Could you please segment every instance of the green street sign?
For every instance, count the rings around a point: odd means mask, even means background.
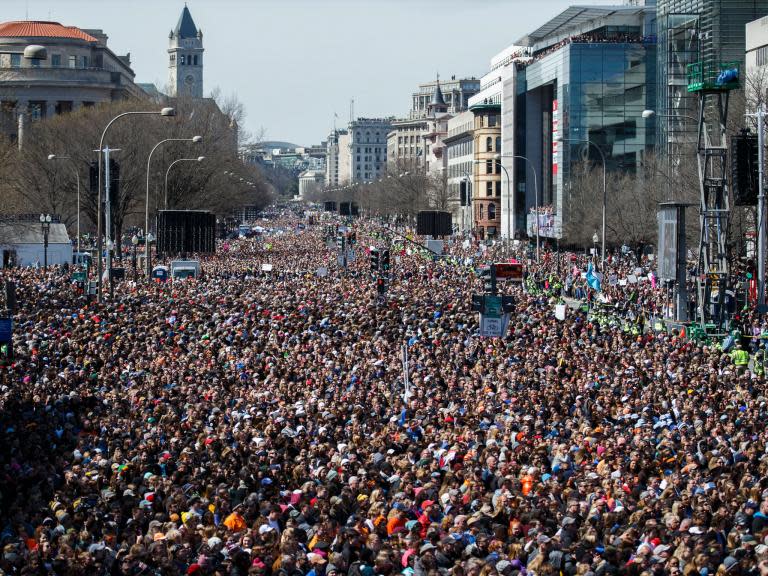
[[[485,301],[484,316],[491,318],[499,318],[503,315],[502,302],[502,296],[485,295]]]

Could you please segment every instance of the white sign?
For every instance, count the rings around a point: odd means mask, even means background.
[[[261,266],[261,270],[265,272],[269,272],[272,271],[273,267],[274,266],[270,263],[263,263]]]
[[[316,272],[317,277],[326,277],[328,274],[328,268],[326,267],[319,267]]]
[[[480,314],[480,336],[487,337],[503,337],[508,326],[510,314],[505,314],[500,317],[490,317]]]
[[[627,281],[629,284],[633,284],[637,283],[637,277],[634,275],[628,275],[627,280]]]
[[[555,318],[560,321],[564,321],[566,317],[566,305],[564,304],[556,304],[555,307]]]

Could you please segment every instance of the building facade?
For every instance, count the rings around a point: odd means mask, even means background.
[[[745,67],[747,76],[754,79],[754,89],[760,89],[765,92],[768,86],[768,16],[765,16],[746,25],[745,48]],[[764,92],[763,99],[766,95]]]
[[[502,170],[500,160],[496,157],[501,151],[501,105],[494,103],[481,103],[471,107],[470,112],[474,115],[473,144],[474,155],[473,166],[472,206],[474,222],[474,231],[477,237],[485,239],[497,238],[501,236],[502,190]]]
[[[387,169],[391,172],[423,169],[425,164],[424,143],[428,126],[426,119],[415,119],[413,120],[396,120],[392,122],[392,129],[387,136]]]
[[[347,130],[334,130],[329,134],[326,144],[327,148],[326,159],[325,186],[331,188],[338,187],[349,183],[351,176],[351,159],[350,136]]]
[[[107,46],[107,35],[100,30],[87,30],[54,22],[34,21],[0,23],[0,76],[2,83],[0,94],[0,129],[11,138],[18,138],[19,123],[51,117],[87,106],[127,98],[145,98],[145,94],[134,82],[135,75],[130,65],[130,55],[118,56]],[[32,44],[46,47],[46,59],[32,60],[24,58],[24,48]]]
[[[302,172],[299,176],[299,194],[300,198],[305,199],[312,196],[312,194],[318,192],[323,189],[325,178],[325,171],[319,170],[309,170]]]
[[[369,182],[374,181],[385,174],[387,158],[387,134],[391,131],[393,118],[358,118],[348,124],[349,144],[349,151],[351,158],[351,172],[350,179],[354,182]]]
[[[168,92],[170,97],[184,96],[203,98],[203,32],[196,27],[189,10],[185,4],[175,29],[169,33]]]
[[[701,61],[705,69],[716,75],[715,71],[720,63],[737,63],[744,66],[746,24],[768,14],[768,0],[657,0],[658,60],[657,105],[658,151],[677,157],[685,153],[685,147],[693,146],[697,137],[698,125],[687,117],[697,118],[699,102],[697,94],[688,92],[687,65]]]
[[[474,113],[470,111],[465,111],[448,120],[448,133],[444,140],[446,146],[447,164],[447,185],[450,210],[453,215],[453,222],[458,224],[460,231],[464,233],[471,231],[474,226],[472,211],[472,195],[475,188],[473,179],[474,171]]]
[[[655,121],[642,118],[643,110],[656,108],[656,58],[655,7],[650,5],[572,6],[518,42],[528,47],[528,59],[516,65],[516,73],[507,76],[514,81],[516,95],[504,109],[503,126],[513,123],[514,146],[511,152],[506,144],[509,132],[505,130],[503,155],[512,181],[511,190],[519,191],[522,178],[527,184],[533,170],[527,166],[529,161],[535,170],[537,186],[524,186],[524,202],[517,203],[514,223],[524,219],[529,235],[534,228],[533,223],[538,218],[541,237],[560,238],[568,213],[569,198],[567,189],[573,165],[588,161],[600,167],[604,156],[608,170],[634,171],[656,144]],[[511,155],[526,157],[527,161],[510,163]]]
[[[417,119],[426,118],[429,114],[429,105],[439,83],[446,105],[446,112],[453,115],[467,110],[470,97],[480,90],[480,80],[473,78],[456,79],[454,75],[450,80],[437,80],[418,85],[418,90],[412,94],[412,106],[409,115],[409,119]]]

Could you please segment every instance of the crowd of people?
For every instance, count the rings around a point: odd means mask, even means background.
[[[299,228],[301,217],[284,212],[266,227],[283,233],[234,241],[202,261],[203,278],[172,282],[124,281],[100,307],[74,289],[68,272],[59,268],[2,270],[2,279],[15,281],[18,298],[12,354],[0,359],[0,574],[105,575],[428,576],[663,575],[768,575],[768,409],[764,376],[718,349],[661,330],[626,331],[594,320],[577,307],[558,320],[553,309],[568,276],[580,279],[586,258],[545,254],[540,265],[528,266],[533,283],[499,285],[516,300],[505,338],[480,338],[471,296],[484,290],[475,266],[502,258],[524,258],[473,242],[448,243],[445,258],[436,260],[406,241],[394,251],[387,297],[378,297],[365,251],[392,239],[381,227],[357,220],[355,254],[347,269],[338,267],[335,242],[323,238],[328,221]],[[650,281],[623,286],[606,282],[601,295],[604,305],[650,305],[659,297]],[[626,263],[617,258],[605,273],[621,274]]]

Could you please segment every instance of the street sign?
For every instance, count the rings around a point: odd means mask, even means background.
[[[517,282],[523,282],[523,263],[495,263],[496,271],[496,279],[506,279]]]
[[[488,318],[501,318],[503,314],[502,307],[502,297],[498,296],[486,295],[485,297],[484,316]]]
[[[481,313],[480,320],[480,336],[487,337],[502,337],[505,335],[509,321],[509,314],[505,314],[500,317],[490,317]]]

